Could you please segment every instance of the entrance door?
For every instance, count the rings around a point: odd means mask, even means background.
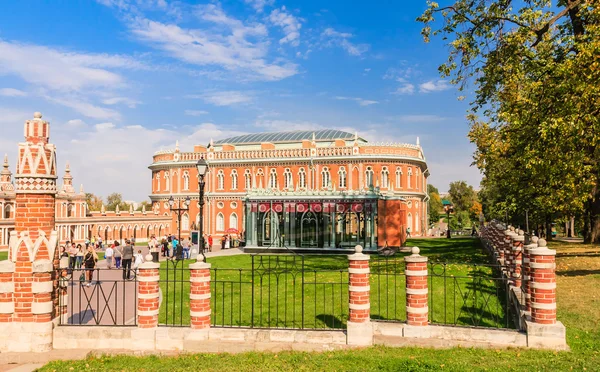
[[[301,247],[319,247],[319,222],[318,215],[311,211],[306,211],[302,216],[301,220],[300,233]]]

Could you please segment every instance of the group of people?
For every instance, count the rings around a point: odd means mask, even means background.
[[[164,257],[176,257],[177,253],[178,246],[181,246],[183,258],[186,259],[190,259],[191,257],[190,252],[192,244],[190,239],[187,237],[179,241],[179,239],[173,235],[171,236],[165,236],[159,240],[154,236],[151,237],[148,243],[149,252],[152,254],[154,262],[158,262],[158,257],[160,253]]]

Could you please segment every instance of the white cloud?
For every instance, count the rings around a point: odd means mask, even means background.
[[[364,98],[352,97],[336,96],[335,99],[340,100],[351,100],[356,102],[361,106],[367,106],[380,103],[378,101],[370,100],[362,99]]]
[[[299,44],[300,33],[299,31],[301,27],[300,19],[287,12],[286,7],[282,5],[281,9],[276,9],[271,12],[269,19],[273,24],[282,28],[285,36],[279,40],[279,44],[284,44],[289,43],[293,46],[298,46]]]
[[[79,113],[87,117],[97,119],[109,119],[120,120],[121,116],[120,113],[114,110],[98,106],[83,100],[80,98],[52,96],[44,96],[47,100],[70,108]]]
[[[426,93],[437,92],[446,90],[451,89],[451,85],[448,84],[447,81],[443,80],[439,80],[435,81],[434,80],[430,80],[430,81],[423,83],[419,85],[419,91],[422,93]]]
[[[402,115],[393,117],[390,119],[404,123],[412,123],[417,124],[432,123],[441,122],[447,120],[447,118],[438,115],[422,114],[414,114],[412,115]]]
[[[70,127],[77,128],[83,127],[87,125],[86,124],[83,120],[79,119],[74,119],[66,122],[66,125]]]
[[[404,94],[408,95],[413,94],[415,90],[415,86],[413,84],[409,83],[404,83],[393,93],[398,94]]]
[[[17,89],[11,88],[1,88],[0,91],[0,96],[13,97],[22,97],[27,96],[27,93],[23,91]]]
[[[267,6],[271,6],[273,5],[275,1],[273,0],[244,0],[246,4],[248,4],[253,7],[256,11],[256,12],[261,13],[263,12],[265,7]]]
[[[115,125],[112,123],[99,123],[101,124],[97,124],[93,127],[95,127],[96,131],[102,131],[111,129],[115,128]]]
[[[142,102],[125,97],[111,97],[113,98],[108,98],[103,100],[102,102],[107,105],[114,105],[123,104],[129,107],[130,108],[134,108],[138,105],[142,103]]]
[[[207,111],[199,110],[186,110],[184,111],[185,115],[192,116],[199,116],[208,114],[208,112]]]
[[[199,95],[187,95],[186,98],[198,98],[202,99],[206,102],[212,104],[216,106],[228,106],[240,104],[246,104],[251,102],[255,99],[253,96],[243,92],[237,91],[219,91],[215,92],[209,92]]]
[[[332,46],[337,46],[342,48],[349,54],[353,56],[360,56],[370,49],[368,44],[354,44],[349,41],[350,38],[354,37],[354,35],[350,33],[339,32],[332,28],[327,28],[322,32],[321,36],[325,41],[325,46],[331,47]]]
[[[174,24],[167,24],[139,17],[130,23],[133,35],[152,46],[165,52],[172,57],[193,65],[202,66],[215,66],[229,72],[228,77],[233,72],[250,79],[273,81],[283,79],[294,75],[298,73],[297,65],[287,61],[279,60],[272,62],[267,61],[269,49],[268,31],[263,24],[257,23],[245,24],[240,20],[227,16],[223,10],[218,5],[210,4],[196,7],[196,17],[214,27],[190,28],[184,28]]]

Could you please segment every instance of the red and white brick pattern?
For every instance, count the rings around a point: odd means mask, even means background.
[[[414,326],[428,326],[428,282],[427,257],[419,256],[419,249],[415,247],[412,250],[412,255],[405,257],[406,269],[406,300],[407,324]]]
[[[362,246],[355,246],[356,253],[348,256],[349,264],[349,321],[355,323],[364,323],[370,321],[370,270],[369,263],[370,257],[362,253]]]
[[[211,280],[210,271],[211,265],[203,262],[197,262],[189,266],[190,272],[190,307],[191,325],[192,329],[206,329],[210,328],[211,322],[211,287],[210,289]]]

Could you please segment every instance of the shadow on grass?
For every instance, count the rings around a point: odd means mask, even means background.
[[[320,314],[316,316],[316,319],[322,322],[327,328],[334,329],[338,329],[345,328],[346,324],[345,320],[343,320],[336,316],[328,314]]]
[[[558,271],[557,270],[556,275],[566,277],[589,276],[587,275],[600,275],[600,270],[570,270],[568,271]]]

